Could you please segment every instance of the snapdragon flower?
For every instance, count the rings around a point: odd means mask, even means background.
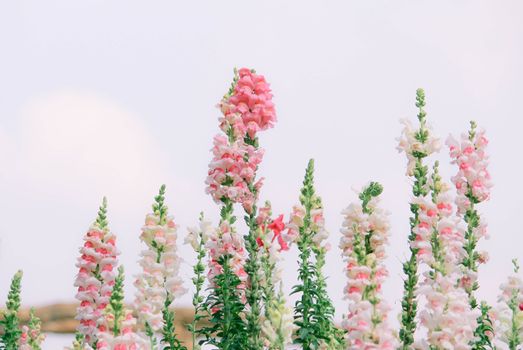
[[[342,213],[344,217],[341,233],[340,247],[346,266],[345,270],[348,281],[344,291],[345,298],[350,301],[348,314],[342,324],[347,331],[347,346],[351,349],[395,349],[397,345],[397,340],[387,320],[390,308],[382,297],[381,292],[382,285],[388,273],[384,260],[386,256],[385,248],[388,243],[390,226],[387,212],[378,206],[382,188],[380,184],[372,182],[358,194],[362,202],[350,204]]]
[[[404,283],[404,292],[402,302],[402,312],[400,318],[400,329],[399,336],[402,343],[400,349],[409,350],[414,341],[416,328],[417,304],[416,290],[418,282],[418,261],[420,256],[428,256],[426,247],[419,247],[420,242],[425,242],[419,237],[427,234],[426,229],[420,220],[420,204],[427,203],[424,199],[428,192],[427,179],[428,167],[423,163],[424,159],[439,150],[439,142],[426,122],[425,101],[425,92],[419,88],[416,92],[416,106],[418,110],[417,118],[420,125],[415,129],[410,122],[405,121],[403,130],[397,148],[399,152],[404,152],[407,158],[407,176],[411,177],[413,181],[412,193],[413,197],[410,204],[411,212],[409,241],[410,255],[409,259],[403,263],[403,270],[405,274]],[[426,210],[426,214],[430,217],[432,213]]]
[[[510,350],[520,349],[521,344],[523,344],[523,281],[519,274],[519,266],[517,260],[513,259],[514,273],[510,275],[507,281],[500,286],[501,293],[498,298],[498,305],[495,311],[495,316],[496,342],[499,347],[503,347],[502,343],[507,344]]]
[[[210,232],[208,239],[205,244],[205,246],[209,253],[209,267],[208,278],[211,285],[214,283],[214,278],[223,272],[223,267],[220,263],[220,258],[227,255],[231,269],[241,281],[240,288],[244,290],[247,277],[244,267],[246,257],[246,253],[243,241],[243,237],[237,232],[236,228],[232,226],[226,221],[223,221],[217,230]]]
[[[483,130],[478,131],[475,122],[471,122],[471,127],[468,134],[462,134],[459,141],[450,136],[447,141],[452,163],[458,166],[458,172],[452,179],[457,191],[456,204],[458,213],[464,220],[467,225],[465,236],[466,246],[466,253],[463,259],[463,264],[466,269],[462,281],[469,295],[473,308],[477,305],[474,292],[479,286],[477,282],[478,265],[485,262],[485,254],[476,250],[477,244],[481,238],[488,238],[486,223],[481,218],[477,210],[476,205],[489,199],[492,185],[491,179],[488,169],[488,156],[486,152],[488,141]]]
[[[153,205],[153,212],[146,216],[140,239],[146,244],[147,248],[141,252],[140,266],[142,267],[142,272],[138,274],[135,283],[137,289],[135,301],[135,306],[140,325],[145,329],[153,348],[157,342],[157,336],[162,330],[165,325],[164,314],[165,308],[171,309],[174,300],[186,292],[179,273],[181,259],[177,251],[177,227],[172,216],[168,215],[168,207],[164,204],[165,196],[165,185],[162,185]],[[169,304],[165,304],[169,298]]]
[[[241,204],[246,213],[245,220],[249,230],[245,236],[245,248],[247,253],[244,265],[248,280],[245,296],[247,304],[246,315],[249,347],[255,350],[261,350],[260,328],[260,284],[258,278],[258,272],[260,268],[257,254],[258,248],[256,240],[257,224],[255,220],[257,215],[257,201],[263,182],[263,178],[257,180],[256,173],[264,152],[259,146],[257,133],[272,127],[276,120],[276,116],[270,88],[264,77],[253,70],[243,68],[236,72],[231,87],[219,105],[223,116],[220,120],[220,127],[225,135],[218,135],[214,138],[213,159],[209,165],[206,192],[212,195],[215,201],[227,207],[229,202]],[[230,231],[221,229],[224,235]]]
[[[108,306],[106,307],[103,319],[103,332],[99,332],[96,350],[148,350],[153,349],[142,336],[135,332],[137,322],[130,309],[125,306],[123,302],[124,298],[123,285],[124,287],[124,269],[120,265]]]
[[[116,277],[115,270],[118,262],[116,257],[119,253],[116,247],[116,237],[110,230],[108,226],[106,214],[107,210],[107,202],[105,198],[99,210],[97,219],[91,226],[84,238],[85,243],[80,249],[80,256],[77,261],[76,267],[80,268],[74,284],[78,289],[76,297],[80,302],[77,312],[76,318],[79,322],[78,331],[84,335],[86,343],[94,347],[97,341],[98,332],[104,332],[103,323],[104,311],[109,302]]]
[[[440,349],[470,349],[470,345],[475,338],[475,331],[480,313],[469,305],[467,293],[460,284],[461,273],[460,264],[464,256],[463,243],[464,239],[462,230],[458,226],[459,220],[455,217],[449,193],[450,186],[441,180],[438,170],[439,163],[436,161],[429,183],[431,191],[431,200],[423,198],[427,203],[420,204],[420,218],[418,226],[424,226],[421,230],[414,229],[418,234],[416,242],[423,242],[423,248],[418,249],[424,263],[428,268],[424,273],[424,277],[417,292],[426,302],[425,308],[421,312],[419,316],[421,325],[427,330],[427,337],[417,343],[416,348],[429,350]]]
[[[276,115],[270,87],[263,76],[256,74],[254,70],[243,68],[235,72],[235,77],[230,90],[224,97],[220,104],[221,110],[224,116],[221,122],[221,128],[227,133],[232,129],[237,138],[243,138],[247,135],[253,140],[257,132],[273,127],[276,120]]]
[[[335,327],[333,320],[334,308],[326,290],[326,280],[322,270],[325,264],[325,255],[330,247],[326,240],[328,233],[326,229],[321,198],[316,194],[314,186],[314,160],[311,159],[307,166],[300,197],[300,204],[294,207],[288,225],[289,237],[297,237],[296,242],[300,253],[299,258],[298,284],[293,287],[293,293],[300,293],[299,298],[295,305],[294,316],[296,328],[297,328],[295,342],[301,345],[304,350],[319,349],[344,349],[344,343],[342,331]]]
[[[22,333],[20,339],[20,343],[19,350],[41,350],[41,345],[45,339],[45,335],[41,331],[41,322],[39,318],[35,316],[34,308],[31,308],[30,313],[29,320],[28,324],[22,327]]]
[[[256,220],[258,225],[259,235],[257,241],[260,248],[261,264],[260,283],[263,294],[265,317],[261,327],[263,333],[265,346],[271,350],[284,350],[292,341],[292,335],[295,328],[293,321],[292,309],[287,304],[281,285],[281,269],[282,253],[288,250],[291,242],[287,240],[288,236],[284,234],[285,225],[282,214],[275,219],[270,218],[272,215],[271,204],[267,201],[264,206],[259,209],[259,214]]]

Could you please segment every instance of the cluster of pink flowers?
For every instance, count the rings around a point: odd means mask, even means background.
[[[209,267],[208,278],[212,285],[215,276],[216,276],[223,272],[223,268],[219,263],[219,259],[226,255],[230,256],[229,264],[242,283],[239,287],[244,288],[247,278],[247,274],[244,268],[246,258],[246,254],[243,237],[226,221],[221,223],[218,229],[210,233],[206,242],[205,245],[209,253]]]
[[[394,333],[388,323],[387,316],[390,309],[386,302],[381,296],[381,287],[388,273],[384,263],[386,257],[385,248],[388,243],[389,229],[388,213],[378,206],[379,198],[374,198],[366,205],[369,210],[365,213],[361,203],[352,203],[342,212],[344,219],[341,231],[340,249],[346,264],[345,271],[348,278],[347,286],[344,290],[344,295],[350,302],[348,315],[344,318],[342,326],[348,331],[347,338],[347,346],[351,349],[395,349],[397,344]],[[365,241],[370,241],[370,251],[366,251]]]
[[[325,222],[323,208],[318,196],[315,204],[311,209],[311,222],[310,229],[314,234],[312,239],[314,244],[318,247],[326,250],[330,250],[330,245],[327,241],[329,234],[325,227]],[[305,208],[300,204],[294,206],[290,215],[290,219],[286,225],[287,233],[287,240],[290,242],[296,241],[300,235],[300,229],[304,226]]]
[[[208,176],[206,181],[207,187],[206,192],[211,195],[218,204],[225,198],[237,203],[242,203],[245,208],[250,210],[256,199],[255,195],[249,187],[249,185],[255,178],[255,173],[263,157],[263,151],[245,143],[242,139],[238,139],[231,144],[225,135],[218,135],[214,137],[213,158],[209,166]],[[261,187],[264,179],[260,179],[253,185],[257,192]]]
[[[408,119],[400,120],[404,126],[401,136],[397,139],[399,143],[397,147],[398,151],[405,152],[408,160],[407,170],[406,175],[412,177],[418,155],[423,155],[423,157],[427,157],[436,152],[438,152],[441,146],[439,139],[433,136],[433,132],[429,126],[424,125],[423,130],[427,132],[428,136],[425,142],[418,141],[417,135],[421,129],[416,129]]]
[[[172,300],[185,292],[179,272],[181,259],[178,255],[176,242],[177,238],[177,228],[172,217],[168,216],[162,219],[157,213],[150,213],[146,217],[140,238],[148,247],[142,251],[139,263],[143,270],[137,277],[135,284],[137,289],[135,303],[137,313],[140,324],[144,325],[146,321],[154,332],[160,331],[163,326],[162,314],[167,296]]]
[[[488,143],[484,130],[476,131],[476,124],[471,121],[471,128],[468,134],[462,133],[459,141],[450,136],[447,141],[452,161],[458,168],[457,174],[451,178],[457,190],[456,202],[458,215],[462,216],[468,224],[468,229],[471,233],[467,239],[475,244],[482,238],[488,238],[487,225],[485,221],[480,218],[475,208],[475,204],[488,200],[490,196],[490,190],[492,186],[490,175],[488,169],[488,157],[486,150]],[[468,259],[474,261],[467,264],[468,268],[463,273],[462,283],[472,297],[473,287],[477,280],[477,275],[475,257],[477,253],[478,258],[477,263],[484,263],[488,257],[485,253],[474,251]]]
[[[476,131],[473,123],[473,128],[470,134],[462,134],[459,141],[450,135],[447,142],[452,160],[452,163],[457,165],[459,169],[457,174],[451,179],[456,187],[458,194],[457,201],[459,213],[464,214],[471,206],[471,194],[476,202],[480,202],[488,200],[490,195],[490,188],[492,187],[491,178],[488,169],[488,157],[486,153],[486,147],[488,143],[484,130]]]
[[[442,183],[440,187],[442,191],[438,196],[435,203],[429,196],[414,198],[412,202],[418,206],[418,223],[413,229],[416,235],[416,239],[412,243],[412,247],[418,249],[418,259],[431,267],[440,262],[435,262],[431,244],[431,237],[434,231],[438,232],[438,237],[442,241],[444,249],[446,250],[446,257],[445,261],[446,265],[452,265],[459,264],[463,256],[463,243],[464,241],[463,230],[458,227],[458,220],[453,215],[453,209],[452,200],[448,192],[448,186]],[[446,268],[449,266],[441,266],[441,268]]]
[[[29,324],[22,326],[18,350],[31,350],[40,349],[42,344],[45,339],[45,335],[41,331],[41,327],[40,320],[34,316],[34,311],[32,308],[30,316]]]
[[[419,249],[419,256],[421,260],[428,268],[424,273],[424,277],[417,292],[426,302],[425,308],[420,314],[420,323],[427,331],[427,337],[418,343],[419,349],[470,349],[470,343],[474,338],[474,334],[477,324],[476,320],[479,315],[478,311],[471,309],[468,296],[463,286],[458,283],[462,280],[462,272],[459,267],[464,255],[463,245],[464,241],[463,231],[458,226],[458,220],[455,216],[449,193],[450,186],[438,179],[435,183],[433,176],[430,186],[438,194],[433,196],[430,202],[427,197],[418,200],[419,209],[419,223],[414,230],[417,235],[415,243]],[[431,245],[437,243],[438,251],[434,252]]]
[[[120,334],[114,336],[112,332],[104,332],[100,334],[96,349],[99,350],[148,350],[150,348],[144,338],[133,331],[137,323],[130,310],[125,310],[125,314],[123,319],[119,321]],[[108,329],[112,328],[114,321],[110,315],[107,315],[106,320]]]
[[[214,137],[213,158],[209,166],[206,192],[212,195],[216,202],[227,200],[237,203],[241,203],[247,212],[251,212],[254,204],[257,199],[257,194],[263,183],[263,178],[254,183],[256,170],[262,159],[264,151],[258,147],[255,141],[257,132],[272,127],[276,120],[276,116],[269,85],[263,76],[259,75],[248,69],[242,67],[236,76],[231,90],[221,101],[220,106],[223,116],[220,120],[220,126],[225,135],[218,135]]]
[[[109,301],[116,276],[117,256],[119,253],[115,246],[115,235],[110,231],[106,225],[100,225],[97,221],[91,226],[84,239],[85,243],[80,249],[81,256],[78,259],[77,265],[79,272],[76,278],[75,285],[79,289],[75,297],[80,301],[80,305],[77,310],[77,318],[80,322],[78,329],[85,337],[86,343],[91,344],[97,339],[97,334],[106,330],[104,324],[104,311]]]
[[[238,72],[231,92],[225,96],[220,104],[221,110],[224,116],[221,121],[221,127],[226,133],[231,126],[237,139],[243,139],[247,133],[251,139],[254,139],[257,132],[263,130],[273,127],[276,120],[276,115],[269,84],[265,80],[264,76],[256,74],[253,70],[242,68]]]

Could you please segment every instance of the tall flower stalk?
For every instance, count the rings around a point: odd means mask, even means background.
[[[413,181],[413,186],[412,190],[413,198],[410,204],[410,208],[412,215],[410,219],[410,234],[408,237],[410,253],[410,257],[407,261],[403,263],[403,270],[405,274],[403,299],[401,304],[402,310],[400,322],[400,330],[399,334],[401,342],[400,348],[404,350],[409,350],[414,341],[414,335],[416,327],[417,304],[416,291],[418,280],[418,258],[419,248],[415,245],[417,235],[415,229],[419,224],[419,206],[416,201],[426,196],[429,190],[427,185],[428,181],[428,169],[423,160],[439,149],[439,141],[432,135],[432,131],[428,126],[426,121],[425,102],[425,92],[421,89],[416,90],[416,106],[419,110],[417,115],[419,126],[415,129],[409,121],[403,120],[404,128],[399,139],[398,151],[405,152],[408,161],[407,174]]]
[[[285,225],[283,221],[283,215],[278,216],[276,219],[272,219],[271,203],[267,201],[264,206],[260,208],[257,223],[259,230],[259,236],[257,242],[260,247],[262,279],[261,283],[264,305],[264,313],[265,319],[262,325],[262,329],[265,347],[270,350],[285,350],[288,345],[292,343],[292,336],[294,329],[292,310],[287,304],[286,299],[283,293],[281,283],[281,268],[278,264],[282,258],[282,252],[287,251],[294,238],[284,233]]]
[[[247,329],[243,316],[245,309],[244,301],[245,297],[245,286],[246,274],[244,269],[245,257],[245,251],[242,238],[236,231],[233,225],[237,218],[233,214],[233,202],[225,198],[220,212],[221,216],[219,228],[209,238],[206,243],[206,248],[209,252],[209,268],[208,277],[210,285],[210,293],[204,303],[203,307],[211,312],[209,319],[211,327],[202,329],[202,333],[206,335],[206,343],[225,350],[245,349],[247,345]]]
[[[272,127],[276,119],[271,91],[263,76],[257,74],[252,70],[243,68],[235,72],[235,76],[229,92],[225,95],[220,104],[223,115],[220,126],[225,135],[219,135],[215,137],[213,150],[214,158],[211,163],[207,181],[207,190],[222,207],[222,219],[220,225],[227,222],[228,217],[234,218],[232,211],[232,203],[240,203],[245,211],[245,221],[248,227],[248,233],[244,236],[247,255],[245,260],[244,269],[248,278],[244,287],[245,296],[248,307],[243,311],[246,315],[247,325],[247,349],[262,350],[260,311],[261,313],[261,293],[259,277],[260,266],[258,253],[257,236],[258,229],[256,221],[257,213],[257,202],[259,191],[262,185],[262,179],[256,179],[257,168],[262,159],[263,151],[259,146],[257,132]],[[234,223],[228,222],[229,226]],[[225,262],[226,258],[221,260]]]
[[[295,306],[295,324],[297,328],[295,342],[301,345],[304,350],[323,348],[328,349],[344,349],[343,333],[335,327],[333,320],[334,308],[326,290],[326,285],[322,270],[325,263],[325,256],[328,246],[324,240],[329,236],[324,226],[323,208],[320,197],[316,195],[314,187],[314,162],[311,158],[308,164],[300,197],[300,205],[294,207],[288,227],[290,236],[297,236],[297,244],[299,251],[299,266],[298,277],[300,284],[293,286],[293,294],[301,294]]]
[[[342,325],[347,331],[347,347],[355,350],[374,349],[395,349],[397,341],[392,330],[387,321],[389,307],[381,294],[382,285],[388,273],[384,260],[386,256],[385,250],[390,234],[390,226],[386,211],[379,207],[379,196],[382,192],[382,186],[378,183],[372,182],[359,193],[360,203],[351,203],[342,213],[344,217],[341,233],[340,247],[346,266],[345,271],[349,281],[344,289],[345,298],[350,300],[349,312]]]
[[[499,305],[497,310],[496,333],[496,337],[501,347],[504,342],[512,350],[520,349],[523,342],[523,281],[518,274],[520,268],[516,259],[513,260],[514,270],[514,274],[508,277],[508,281],[500,286],[501,292],[498,298]]]
[[[178,255],[176,242],[177,238],[177,227],[172,216],[168,214],[168,208],[165,204],[165,185],[162,185],[152,207],[153,213],[147,214],[140,238],[148,247],[141,252],[140,264],[143,270],[137,277],[135,283],[137,289],[135,303],[139,322],[144,329],[152,350],[158,349],[158,343],[163,343],[162,339],[166,339],[162,346],[177,346],[179,342],[176,338],[174,326],[174,311],[172,306],[174,299],[185,292],[179,273],[181,259]]]
[[[488,141],[483,130],[478,131],[476,123],[471,120],[468,134],[462,134],[459,141],[450,136],[447,141],[452,163],[458,166],[458,172],[452,179],[457,191],[456,203],[458,215],[462,217],[466,225],[464,248],[465,254],[461,263],[464,268],[461,284],[468,294],[471,307],[480,309],[481,314],[478,318],[478,326],[476,330],[476,340],[474,344],[474,349],[492,349],[491,339],[493,331],[491,319],[489,315],[490,307],[484,300],[479,306],[474,292],[479,288],[477,276],[479,265],[487,261],[488,255],[484,252],[478,251],[477,245],[481,238],[488,237],[486,224],[481,218],[476,206],[490,198],[490,189],[492,185],[488,168],[488,156],[486,152]]]
[[[6,303],[6,309],[2,314],[2,319],[0,320],[0,324],[3,328],[3,334],[0,335],[0,349],[4,350],[17,350],[19,345],[20,339],[22,333],[19,328],[19,319],[18,314],[20,307],[21,300],[20,302],[21,282],[23,273],[20,269],[13,277],[10,286]]]
[[[107,200],[104,198],[96,219],[89,229],[84,238],[84,244],[80,249],[80,254],[76,266],[80,269],[75,281],[75,285],[78,289],[76,297],[80,302],[77,312],[77,318],[79,322],[78,330],[84,337],[85,344],[95,348],[98,341],[98,333],[106,331],[104,324],[104,315],[105,309],[109,302],[115,282],[118,250],[116,248],[116,236],[109,230],[107,219]]]
[[[452,159],[452,163],[458,165],[458,172],[452,179],[457,191],[456,201],[458,209],[458,213],[463,219],[467,225],[464,248],[466,253],[462,263],[466,270],[465,275],[462,282],[469,296],[472,307],[477,307],[477,302],[474,293],[479,287],[477,276],[479,264],[485,261],[485,255],[477,250],[477,245],[480,239],[487,236],[486,223],[482,221],[475,206],[489,199],[491,186],[490,175],[488,171],[488,157],[486,153],[487,140],[484,131],[477,131],[476,122],[471,122],[468,134],[462,134],[459,142],[451,136],[447,141]]]
[[[197,261],[193,268],[194,277],[192,279],[195,290],[192,299],[192,304],[194,308],[194,317],[192,322],[186,326],[191,333],[192,349],[196,350],[200,349],[200,345],[198,339],[199,336],[204,336],[202,329],[199,325],[199,322],[204,319],[209,319],[210,313],[204,302],[203,290],[205,281],[205,269],[204,260],[206,256],[205,244],[206,244],[208,238],[214,234],[215,229],[210,222],[204,219],[203,212],[200,215],[198,228],[190,228],[185,240],[185,244],[190,244],[197,255]]]
[[[418,290],[418,294],[426,300],[425,308],[420,314],[420,323],[427,331],[427,337],[417,344],[416,348],[431,350],[458,349],[469,349],[474,338],[478,314],[477,310],[472,309],[468,302],[468,295],[459,283],[461,275],[460,263],[464,255],[463,244],[464,239],[462,230],[458,227],[459,219],[455,218],[448,184],[442,181],[438,171],[439,163],[435,162],[429,183],[430,191],[430,198],[421,198],[418,203],[419,209],[419,224],[416,228],[419,259],[429,268],[423,273],[424,277]]]

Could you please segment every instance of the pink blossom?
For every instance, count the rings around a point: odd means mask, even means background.
[[[347,285],[344,289],[345,298],[349,300],[349,311],[341,325],[348,331],[347,338],[347,348],[364,350],[369,349],[394,349],[397,343],[394,333],[387,320],[389,306],[380,294],[381,287],[388,273],[384,260],[386,256],[385,250],[390,234],[389,230],[388,213],[378,206],[378,198],[372,198],[367,207],[369,211],[364,212],[362,205],[358,203],[352,203],[342,212],[344,219],[341,231],[342,235],[339,246],[346,264],[345,273],[348,279]],[[370,242],[371,251],[366,251],[365,240]]]
[[[271,128],[276,121],[276,116],[270,88],[264,77],[247,68],[243,68],[238,71],[238,78],[231,95],[226,95],[221,104],[221,108],[224,115],[224,119],[233,126],[235,133],[243,139],[245,131],[251,139],[255,138],[257,132]]]
[[[106,224],[101,226],[97,220],[90,228],[84,238],[85,243],[80,249],[80,257],[78,258],[76,266],[80,269],[75,281],[75,285],[78,289],[76,299],[81,303],[77,309],[77,318],[79,322],[78,330],[85,335],[86,343],[93,344],[97,337],[99,332],[98,328],[103,325],[103,316],[105,308],[109,301],[116,275],[113,269],[117,264],[117,256],[119,253],[115,246],[115,236],[109,229]]]
[[[458,165],[458,172],[452,179],[458,193],[457,203],[459,213],[464,214],[471,205],[471,196],[477,202],[482,202],[488,200],[490,196],[490,188],[492,187],[491,178],[488,169],[488,157],[486,153],[486,147],[488,142],[485,136],[485,132],[482,130],[473,133],[472,137],[466,134],[462,134],[460,140],[457,140],[451,136],[447,139],[447,145],[452,159],[452,163]]]
[[[418,219],[422,222],[412,229],[420,238],[412,244],[420,249],[419,257],[421,262],[428,267],[417,291],[421,301],[425,301],[425,308],[420,314],[420,325],[427,330],[427,338],[417,343],[415,347],[422,349],[470,349],[469,344],[474,338],[474,333],[477,323],[478,312],[470,307],[468,295],[462,284],[465,280],[459,267],[465,253],[463,249],[464,239],[464,232],[459,226],[459,219],[455,217],[448,186],[437,175],[431,178],[429,185],[432,189],[432,196],[419,197],[415,201],[418,206]],[[437,255],[433,250],[434,239],[439,241]]]
[[[251,208],[256,198],[262,180],[258,180],[254,185],[257,193],[253,193],[249,187],[255,177],[256,171],[263,158],[263,151],[245,143],[242,139],[240,139],[231,144],[225,136],[217,135],[214,139],[213,158],[209,166],[208,176],[206,182],[207,185],[206,192],[212,195],[213,199],[218,203],[226,199],[243,204],[246,209]]]

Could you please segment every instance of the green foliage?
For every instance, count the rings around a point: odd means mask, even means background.
[[[445,265],[445,258],[443,254],[443,249],[438,230],[433,227],[430,239],[431,249],[434,260],[431,271],[429,271],[429,275],[432,279],[436,279],[436,274],[439,273],[446,276]],[[431,176],[432,182],[430,186],[432,200],[434,204],[437,204],[437,200],[442,188],[441,176],[439,174],[439,163],[440,162],[436,161],[433,167],[433,172]]]
[[[107,201],[106,197],[103,197],[102,204],[99,208],[98,215],[96,220],[96,224],[97,224],[99,228],[103,230],[107,228],[108,224],[107,217]]]
[[[4,350],[17,350],[18,348],[21,332],[19,328],[19,321],[18,314],[20,306],[21,279],[23,274],[21,270],[19,270],[12,279],[6,303],[6,310],[4,311],[2,320],[0,320],[0,325],[4,328],[4,333],[0,335],[0,349]]]
[[[193,268],[194,276],[192,279],[193,284],[195,287],[195,292],[192,299],[192,303],[195,311],[195,314],[192,323],[187,325],[187,329],[191,332],[192,338],[192,349],[199,349],[199,345],[197,342],[198,335],[204,335],[197,326],[199,321],[208,317],[209,313],[204,302],[204,298],[202,294],[202,291],[205,280],[205,268],[203,261],[206,255],[204,238],[203,236],[203,232],[200,231],[198,235],[198,245],[196,250],[197,256],[197,261]],[[203,221],[203,212],[200,215],[200,221]]]
[[[261,322],[260,320],[262,292],[260,284],[260,276],[259,272],[261,267],[260,265],[259,248],[257,241],[258,235],[258,225],[256,220],[257,212],[255,203],[252,209],[244,218],[249,229],[248,234],[244,236],[246,244],[246,248],[248,255],[245,265],[245,270],[248,276],[248,285],[246,289],[246,299],[249,306],[249,310],[246,315],[247,321],[248,343],[248,349],[253,350],[262,350],[263,346],[261,338]]]
[[[151,350],[156,350],[157,348],[157,340],[154,331],[148,322],[146,321],[144,325],[145,331],[145,333],[149,340],[149,342],[151,346]]]
[[[186,350],[186,347],[181,344],[176,335],[175,325],[174,323],[175,315],[174,310],[172,310],[170,306],[173,300],[170,294],[168,292],[166,298],[162,312],[164,324],[162,331],[162,337],[161,341],[164,350]]]
[[[521,290],[517,288],[514,288],[510,299],[508,305],[511,311],[512,316],[511,319],[511,326],[508,337],[509,350],[514,350],[518,349],[520,344],[522,340],[519,335],[520,327],[518,319],[519,307],[519,297]],[[513,259],[512,262],[514,266],[514,272],[517,274],[520,268],[517,259]]]
[[[248,338],[247,328],[245,323],[241,316],[244,311],[244,305],[241,300],[239,286],[241,282],[239,278],[230,267],[230,256],[226,255],[219,258],[218,262],[222,268],[222,273],[214,277],[214,283],[215,285],[206,301],[207,308],[212,311],[210,318],[212,326],[203,330],[203,334],[211,335],[203,342],[224,350],[244,350],[248,348]]]
[[[85,344],[84,346],[85,340],[85,338],[83,334],[77,331],[75,334],[75,339],[73,342],[73,350],[84,350],[85,348]]]
[[[159,216],[160,220],[159,224],[163,226],[166,222],[168,210],[168,207],[164,204],[166,187],[163,183],[160,188],[159,193],[155,198],[155,202],[152,207],[155,215]]]
[[[481,315],[477,318],[478,325],[475,330],[474,335],[476,339],[472,345],[472,350],[491,350],[495,349],[491,341],[491,337],[493,337],[494,333],[494,329],[492,321],[489,315],[490,308],[486,302],[482,302],[480,306]]]
[[[316,233],[312,230],[311,213],[312,208],[321,208],[321,199],[315,194],[314,183],[314,162],[311,158],[307,166],[300,197],[300,201],[305,209],[305,214],[297,244],[299,251],[299,265],[298,278],[301,283],[293,287],[292,294],[301,294],[295,305],[295,324],[297,328],[295,343],[300,344],[304,350],[318,349],[326,344],[328,349],[344,349],[343,332],[335,327],[333,322],[334,308],[326,290],[326,283],[322,271],[325,261],[325,250],[313,244],[313,238]]]
[[[383,189],[383,188],[380,183],[375,182],[371,182],[359,195],[359,199],[363,202],[362,203],[363,212],[368,213],[370,213],[370,211],[367,207],[368,204],[373,197],[377,197],[378,196],[382,193]]]
[[[41,350],[41,346],[40,344],[43,338],[43,335],[41,335],[41,323],[40,318],[36,317],[34,308],[30,308],[30,316],[28,324],[29,331],[29,335],[28,344],[31,346],[32,350]]]
[[[112,313],[114,322],[112,331],[114,336],[120,335],[120,325],[122,320],[124,316],[125,308],[123,303],[124,295],[123,289],[124,283],[124,269],[122,265],[118,269],[118,274],[115,281],[109,303],[109,306],[107,312]]]

